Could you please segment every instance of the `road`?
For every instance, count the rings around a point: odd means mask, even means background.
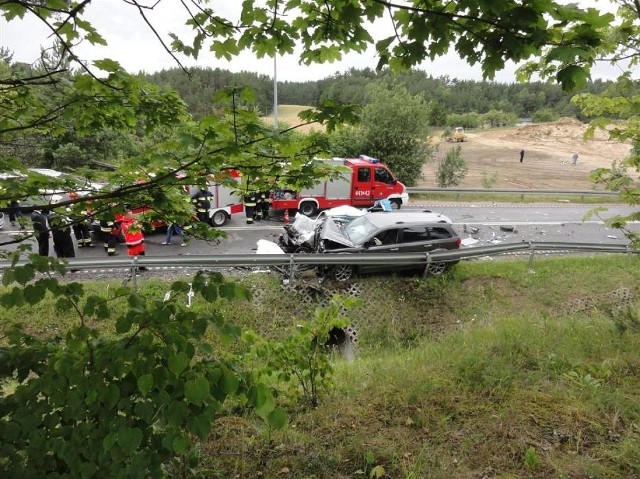
[[[583,222],[584,215],[594,206],[584,205],[551,205],[449,204],[436,205],[434,204],[413,205],[407,209],[428,209],[435,212],[440,212],[451,218],[460,234],[470,246],[475,246],[526,241],[537,241],[612,244],[625,244],[629,243],[620,231],[608,228],[596,218]],[[245,224],[243,215],[237,215],[221,229],[228,236],[215,243],[192,239],[187,247],[181,247],[178,242],[171,245],[161,245],[165,235],[159,232],[146,236],[147,255],[159,256],[178,255],[246,254],[255,252],[257,240],[262,239],[276,241],[283,225],[281,218],[273,218],[250,226]],[[77,257],[104,257],[104,250],[98,244],[95,248],[77,250]],[[18,233],[17,229],[7,224],[0,232],[0,243],[4,243]],[[634,210],[629,207],[614,205],[602,216],[607,217],[618,214],[628,214]],[[119,255],[126,255],[125,245],[118,245]],[[640,231],[640,226],[636,224],[631,227],[636,231]],[[503,231],[512,227],[514,231]]]

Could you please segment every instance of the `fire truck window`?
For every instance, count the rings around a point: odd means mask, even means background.
[[[428,240],[430,237],[427,228],[423,227],[415,227],[411,228],[405,228],[403,231],[403,237],[402,242],[407,243]]]
[[[375,167],[375,181],[378,182],[389,184],[394,184],[394,179],[390,173],[389,171],[384,168],[377,167],[376,169]]]
[[[360,167],[362,168],[358,168],[358,182],[369,182],[371,178],[370,177],[370,168],[366,167]]]

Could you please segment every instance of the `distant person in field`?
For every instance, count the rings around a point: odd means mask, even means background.
[[[522,163],[524,158],[525,152],[525,151],[523,148],[520,152],[520,163]]]
[[[572,166],[576,166],[577,162],[579,158],[579,155],[576,153],[574,153],[572,157],[572,161],[571,164]]]

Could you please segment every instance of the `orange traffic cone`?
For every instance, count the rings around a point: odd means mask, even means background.
[[[284,216],[284,224],[288,224],[289,222],[289,216],[288,209],[285,209]]]

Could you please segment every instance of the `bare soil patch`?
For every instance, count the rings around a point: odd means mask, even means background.
[[[573,119],[563,119],[557,122],[541,124],[532,124],[511,128],[467,131],[467,141],[456,144],[461,146],[463,158],[467,161],[469,170],[465,179],[461,182],[460,187],[483,187],[482,181],[483,175],[490,178],[494,173],[498,176],[493,188],[538,189],[567,189],[578,190],[601,189],[589,179],[590,172],[597,168],[611,166],[612,161],[625,159],[631,149],[630,145],[607,139],[605,132],[597,133],[593,139],[585,140],[584,136],[587,126]],[[436,161],[427,164],[423,170],[424,178],[418,186],[436,186],[435,173],[439,160],[445,156],[448,149],[456,145],[443,140],[438,142],[439,150]],[[571,166],[571,158],[574,153],[578,153],[579,159],[576,166]],[[525,149],[524,161],[520,163],[520,152]]]

